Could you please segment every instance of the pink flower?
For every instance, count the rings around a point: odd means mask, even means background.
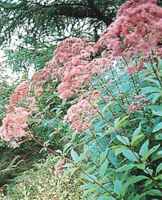
[[[19,84],[11,96],[9,101],[9,105],[8,109],[10,110],[11,108],[11,110],[26,97],[27,97],[29,90],[29,85],[28,81],[23,81],[23,82]]]
[[[88,93],[86,97],[82,97],[79,101],[79,102],[73,105],[68,109],[67,114],[64,118],[64,120],[71,124],[72,129],[73,129],[79,133],[84,131],[90,127],[91,123],[90,123],[92,118],[97,114],[97,109],[96,105],[95,105],[98,100],[100,96],[99,92],[97,91],[93,91],[90,93]]]
[[[4,141],[9,142],[13,140],[17,140],[27,135],[26,128],[28,127],[27,122],[28,117],[30,113],[24,108],[20,107],[16,107],[14,111],[7,113],[5,118],[3,119],[2,126],[0,129],[0,136]]]
[[[113,22],[101,36],[97,43],[97,48],[101,50],[107,49],[111,49],[114,57],[118,57],[123,56],[128,58],[139,55],[143,55],[148,56],[151,52],[151,50],[156,50],[158,47],[158,45],[162,39],[162,27],[161,23],[162,15],[162,8],[156,4],[156,0],[129,0],[123,4],[119,10],[117,15],[117,19]]]

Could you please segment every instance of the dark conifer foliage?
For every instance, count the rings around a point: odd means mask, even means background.
[[[85,35],[97,39],[98,33],[111,23],[115,16],[118,6],[125,1],[123,0],[61,0],[0,0],[0,42],[2,43],[8,39],[16,32],[21,37],[25,35],[29,35],[36,40],[40,38],[52,36],[54,39],[61,40],[70,35],[75,36],[81,36]]]

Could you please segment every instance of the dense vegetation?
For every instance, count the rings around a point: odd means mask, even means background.
[[[162,91],[162,9],[156,0],[128,0],[119,7],[122,1],[114,3],[105,1],[88,1],[78,3],[74,1],[67,2],[62,1],[50,3],[45,3],[25,1],[18,1],[17,3],[1,2],[3,19],[4,32],[8,31],[6,22],[8,11],[17,23],[12,24],[11,32],[20,27],[22,22],[26,25],[34,19],[33,29],[29,30],[28,35],[23,36],[22,44],[26,46],[19,46],[16,50],[6,49],[6,62],[14,72],[21,75],[21,79],[11,84],[5,80],[1,81],[0,102],[1,110],[0,121],[1,125],[0,132],[0,149],[1,153],[0,168],[0,199],[5,200],[47,200],[92,200],[161,200],[162,194]],[[39,34],[49,30],[53,21],[59,26],[70,18],[72,25],[77,18],[88,18],[87,25],[88,32],[92,32],[90,26],[102,21],[108,26],[98,39],[93,36],[85,38],[81,37],[68,37],[57,45],[47,39],[43,41],[33,40],[33,35],[37,29]],[[59,9],[50,16],[48,10],[55,5]],[[68,6],[75,11],[72,16],[67,16]],[[81,29],[79,36],[85,36],[86,32]],[[102,5],[107,5],[101,15],[94,15],[102,12]],[[64,15],[58,24],[56,17]],[[29,76],[31,68],[35,70],[31,78]],[[31,15],[29,8],[34,10]],[[36,12],[42,13],[41,18]],[[114,17],[119,6],[115,19]],[[45,27],[39,23],[44,23]],[[28,25],[29,29],[33,27]],[[55,28],[51,30],[56,32]]]

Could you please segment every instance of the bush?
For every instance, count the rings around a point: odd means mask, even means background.
[[[22,175],[15,178],[12,184],[8,185],[6,190],[6,194],[3,194],[3,200],[7,199],[18,200],[41,200],[39,199],[46,200],[66,200],[64,199],[71,200],[81,200],[81,193],[79,187],[80,183],[75,174],[74,173],[72,177],[68,174],[63,174],[57,175],[59,176],[54,175],[55,165],[58,159],[53,157],[54,156],[50,156],[46,161],[41,163],[37,163],[34,168],[23,173]]]
[[[162,194],[161,192],[162,186],[161,182],[162,178],[161,172],[162,168],[161,160],[162,154],[162,148],[161,144],[162,136],[161,132],[162,128],[162,96],[161,92],[162,74],[162,60],[158,60],[158,68],[156,68],[155,64],[145,64],[145,69],[139,72],[130,75],[127,71],[127,67],[124,63],[120,62],[114,67],[92,81],[93,88],[97,89],[100,93],[100,100],[98,104],[98,115],[92,120],[90,129],[87,130],[82,136],[81,142],[84,143],[84,149],[79,156],[73,149],[71,152],[74,163],[74,169],[77,169],[82,174],[81,177],[84,183],[82,187],[84,195],[84,199],[111,200],[133,200],[161,199]],[[155,67],[158,72],[158,79],[156,74],[154,70]]]

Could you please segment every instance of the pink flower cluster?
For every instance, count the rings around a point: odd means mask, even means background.
[[[22,101],[22,100],[28,96],[29,88],[29,83],[28,81],[24,81],[22,82],[17,86],[15,90],[11,96],[9,101],[9,105],[8,110],[11,110],[15,108],[13,107],[16,107],[18,103]]]
[[[80,91],[80,89],[85,87],[85,85],[87,85],[91,79],[93,75],[96,75],[102,73],[105,69],[110,67],[110,59],[106,58],[97,58],[89,62],[87,62],[81,65],[73,66],[71,68],[67,68],[64,73],[64,76],[61,83],[58,87],[58,92],[61,98],[63,99],[67,99]]]
[[[103,49],[112,49],[112,53],[114,57],[123,56],[129,58],[133,56],[142,55],[148,55],[153,50],[154,52],[158,48],[158,44],[162,41],[162,8],[157,5],[155,0],[129,0],[124,4],[122,5],[118,12],[116,21],[110,25],[107,30],[103,33],[101,37],[97,43],[98,48]]]
[[[142,4],[150,3],[153,4],[157,4],[157,0],[129,0],[127,1],[123,4],[121,6],[118,11],[117,16],[118,17],[120,16],[129,14],[129,10],[131,9],[135,9],[136,7],[141,5]]]
[[[32,85],[36,96],[39,96],[43,94],[43,88],[44,84],[50,80],[57,79],[55,80],[60,80],[60,79],[62,76],[62,67],[61,67],[56,64],[55,57],[53,59],[48,62],[44,68],[34,73],[33,77],[32,78]]]
[[[61,81],[61,83],[58,89],[60,96],[61,97],[66,99],[67,98],[71,96],[75,93],[74,91],[82,85],[87,80],[89,72],[90,71],[86,70],[86,66],[89,62],[91,59],[91,54],[92,56],[95,52],[95,51],[93,47],[94,44],[86,41],[87,40],[76,38],[67,38],[59,44],[55,52],[54,51],[54,56],[52,60],[48,63],[47,63],[46,67],[38,72],[35,73],[32,78],[32,82],[34,87],[35,94],[38,96],[42,94],[43,90],[43,87],[44,83],[51,79],[56,79],[60,81]],[[74,80],[78,75],[78,81]],[[73,85],[75,85],[75,88],[73,88]],[[80,74],[80,78],[79,80],[79,76]],[[71,88],[69,88],[70,86],[71,84]]]
[[[0,138],[7,142],[12,143],[13,141],[17,142],[20,138],[26,136],[27,134],[26,130],[28,125],[27,126],[27,122],[29,115],[30,115],[32,110],[35,105],[35,98],[33,97],[28,97],[30,88],[29,83],[28,81],[24,81],[18,85],[15,90],[12,94],[10,98],[8,107],[7,108],[7,113],[5,117],[2,122],[2,126],[0,128]],[[19,105],[22,101],[23,100],[25,100],[28,105],[27,106],[29,109],[24,108]]]
[[[67,114],[64,119],[69,123],[71,124],[72,129],[73,129],[77,132],[82,132],[90,127],[91,123],[90,124],[92,117],[94,117],[96,115],[98,110],[97,111],[96,103],[98,100],[100,95],[97,91],[93,91],[85,97],[81,98],[79,102],[71,106],[67,112]]]
[[[26,129],[28,125],[27,126],[27,121],[29,114],[29,113],[26,109],[21,107],[18,107],[14,109],[14,111],[7,113],[5,118],[3,120],[3,124],[1,128],[0,129],[0,137],[5,141],[9,142],[13,140],[17,141],[19,139],[27,135]]]
[[[61,42],[58,46],[55,52],[55,61],[58,66],[64,66],[66,62],[67,63],[72,61],[73,58],[76,62],[76,58],[74,59],[75,56],[79,56],[78,59],[84,58],[86,59],[90,58],[92,52],[93,54],[95,51],[93,47],[93,43],[88,42],[85,40],[80,38],[76,38],[72,37],[73,38],[68,38]]]
[[[97,48],[94,43],[85,41],[87,40],[76,38],[67,38],[59,44],[56,50],[55,50],[53,59],[47,64],[45,68],[34,74],[32,78],[32,82],[34,87],[35,94],[38,96],[43,93],[43,87],[44,83],[51,79],[56,79],[61,82],[58,88],[58,93],[62,99],[67,99],[75,94],[90,81],[93,75],[103,72],[106,68],[110,67],[111,62],[111,58],[110,53],[104,53],[101,58],[92,59],[97,52]]]

